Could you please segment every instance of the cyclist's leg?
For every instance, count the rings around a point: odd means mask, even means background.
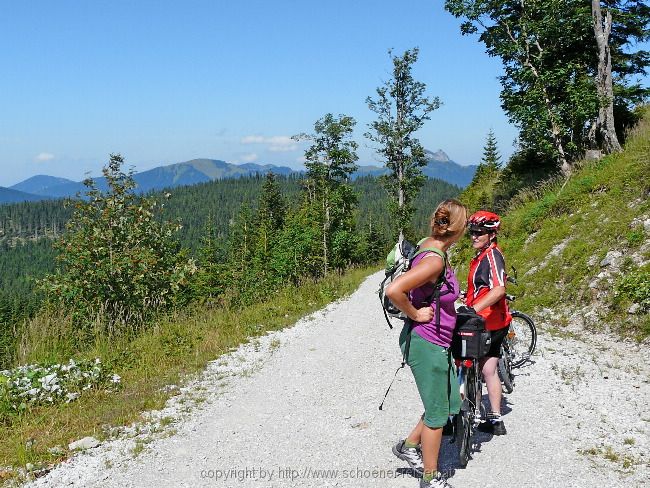
[[[491,332],[491,345],[487,355],[481,361],[481,366],[483,377],[487,387],[490,406],[490,411],[500,415],[501,408],[502,390],[501,382],[498,376],[497,368],[501,350],[501,346],[509,328],[505,327]]]
[[[497,371],[498,357],[487,357],[482,360],[482,372],[484,380],[486,384],[490,406],[490,411],[496,413],[500,413],[502,396],[502,389],[501,382],[498,376]]]
[[[425,413],[420,431],[421,449],[425,472],[436,472],[438,464],[438,457],[442,435],[442,428],[446,423],[450,412],[449,395],[449,355],[447,350],[424,339],[414,332],[412,336],[409,357],[409,364],[425,409]],[[416,438],[419,425],[412,433]]]

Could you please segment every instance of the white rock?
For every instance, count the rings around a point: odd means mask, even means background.
[[[604,267],[612,265],[614,265],[618,259],[623,255],[620,251],[609,251],[605,257],[600,263],[600,267]]]
[[[73,442],[69,444],[68,448],[71,450],[82,450],[94,448],[100,445],[99,441],[93,437],[86,437],[79,440]]]
[[[628,314],[634,314],[638,313],[641,308],[641,305],[637,303],[633,303],[628,310]]]

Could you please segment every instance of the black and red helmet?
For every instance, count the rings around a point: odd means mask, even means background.
[[[498,232],[501,224],[500,216],[492,212],[481,210],[471,215],[468,221],[470,231],[477,230],[492,232]]]

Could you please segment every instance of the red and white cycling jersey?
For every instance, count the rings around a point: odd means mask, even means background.
[[[506,281],[505,262],[504,256],[494,241],[489,246],[474,257],[470,263],[466,304],[470,307],[493,288],[499,286],[505,286]],[[503,297],[496,303],[477,313],[486,319],[486,330],[498,330],[509,325],[511,321],[511,317],[505,297]]]

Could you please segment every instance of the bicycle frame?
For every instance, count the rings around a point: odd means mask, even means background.
[[[470,457],[470,453],[475,429],[480,424],[482,415],[482,405],[481,401],[482,383],[479,361],[475,359],[465,359],[457,362],[458,366],[458,375],[461,400],[461,410],[456,417],[456,425],[454,441],[458,441],[459,451],[459,461],[461,466],[465,467]]]

